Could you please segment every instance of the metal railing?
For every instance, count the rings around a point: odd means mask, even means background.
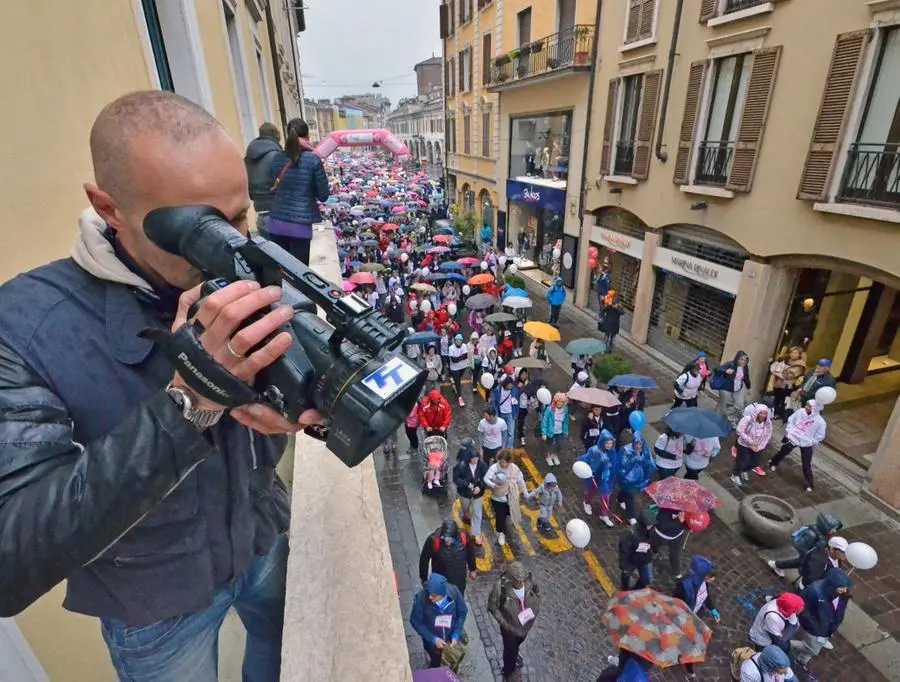
[[[704,141],[699,144],[695,180],[697,184],[722,186],[726,184],[734,150],[734,143],[727,141]]]
[[[723,13],[726,14],[735,12],[750,8],[764,3],[768,0],[726,0]]]
[[[850,147],[839,191],[839,199],[853,202],[895,207],[900,206],[900,144],[896,143],[876,144],[872,143],[854,143]]]
[[[527,44],[506,54],[494,59],[491,65],[491,76],[490,85],[497,85],[570,67],[578,67],[589,68],[593,48],[594,34],[594,25],[576,25],[575,26]]]
[[[634,159],[635,144],[633,140],[619,140],[616,144],[614,166],[613,170],[615,175],[624,176],[630,176],[632,172]]]

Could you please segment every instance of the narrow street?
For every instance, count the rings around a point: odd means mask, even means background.
[[[618,589],[617,538],[622,526],[609,530],[594,518],[587,518],[593,539],[583,553],[570,545],[562,529],[571,518],[585,518],[581,498],[582,484],[571,471],[571,463],[583,450],[576,434],[570,434],[561,465],[553,468],[565,496],[563,511],[554,519],[552,534],[539,533],[534,525],[538,509],[523,503],[523,528],[509,535],[510,541],[502,550],[486,518],[485,541],[478,560],[479,575],[465,593],[471,616],[466,626],[471,639],[468,658],[462,669],[464,680],[500,680],[501,639],[498,627],[486,609],[487,597],[502,564],[518,558],[532,570],[544,598],[541,613],[522,650],[525,663],[523,679],[533,682],[564,680],[594,680],[615,650],[599,620],[609,594]],[[775,477],[752,480],[743,492],[731,488],[727,480],[730,470],[729,443],[724,443],[723,452],[702,481],[726,502],[708,529],[691,537],[683,555],[685,564],[696,553],[714,561],[718,578],[714,588],[722,618],[718,625],[708,621],[714,632],[707,661],[698,671],[699,680],[730,680],[729,665],[732,649],[747,644],[747,633],[756,611],[768,595],[780,594],[787,586],[766,568],[761,551],[735,532],[737,500],[748,491],[768,492],[790,500],[806,517],[824,504],[845,519],[847,540],[865,538],[877,547],[882,558],[876,570],[854,574],[856,604],[882,627],[872,646],[895,647],[900,621],[880,618],[900,604],[900,574],[896,561],[898,541],[897,529],[877,517],[852,511],[859,498],[818,470],[816,493],[807,496],[801,491],[799,467],[784,466]],[[421,462],[375,453],[382,501],[400,593],[400,609],[407,618],[413,594],[419,589],[418,558],[424,537],[450,516],[461,522],[454,491],[438,502],[421,494]],[[834,638],[835,648],[814,660],[811,668],[821,682],[847,680],[846,671],[852,670],[854,682],[883,682],[889,678],[878,671],[851,642],[840,636]],[[666,412],[673,372],[622,339],[616,351],[634,361],[634,372],[652,376],[663,389],[647,392],[648,438],[651,444],[657,435],[658,419]],[[449,384],[442,389],[455,408],[450,443],[454,455],[463,436],[476,433],[484,402],[471,394],[470,384],[464,385],[466,408],[456,406]],[[530,415],[526,426],[527,444],[519,462],[530,490],[547,473],[541,442],[532,436],[536,416]],[[566,305],[561,316],[562,346],[569,340],[591,334],[591,319],[583,312]],[[558,363],[567,358],[559,345],[551,344],[550,355],[555,365],[544,374],[553,390],[568,390],[571,380]],[[654,562],[655,588],[667,593],[674,589],[665,554]],[[420,639],[407,624],[407,640],[413,669],[427,665]],[[546,319],[546,304],[539,284],[528,282],[535,305],[530,319]],[[684,680],[681,669],[656,672],[654,680]],[[406,439],[400,434],[397,451],[406,451]]]

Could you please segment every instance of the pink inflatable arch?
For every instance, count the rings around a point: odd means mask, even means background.
[[[387,130],[383,129],[371,129],[367,130],[352,130],[334,131],[316,147],[315,153],[324,159],[331,155],[338,147],[371,146],[380,146],[390,151],[397,160],[404,161],[408,159],[409,153],[407,146]]]

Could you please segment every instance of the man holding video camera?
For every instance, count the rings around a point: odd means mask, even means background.
[[[274,471],[290,434],[321,419],[310,409],[292,424],[272,408],[257,404],[229,410],[191,391],[158,346],[137,334],[146,327],[177,330],[188,321],[188,309],[200,299],[201,273],[179,257],[163,252],[145,236],[142,226],[147,213],[157,207],[203,204],[215,207],[245,235],[250,202],[242,154],[216,120],[202,108],[173,93],[152,91],[127,94],[101,110],[89,137],[96,183],[83,186],[92,207],[82,214],[73,255],[23,274],[0,287],[0,616],[14,616],[63,580],[68,580],[65,608],[99,618],[114,666],[121,679],[206,682],[216,680],[218,631],[227,612],[233,606],[247,628],[244,680],[273,682],[279,678],[289,515],[289,496]],[[203,299],[193,320],[204,349],[225,369],[248,383],[289,349],[292,337],[281,329],[294,311],[288,306],[276,307],[245,327],[242,323],[280,300],[280,289],[240,280]]]

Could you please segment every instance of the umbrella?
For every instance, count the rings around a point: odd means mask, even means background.
[[[438,342],[440,337],[437,333],[429,331],[424,331],[411,334],[404,339],[403,345],[426,345]]]
[[[662,417],[662,422],[675,432],[686,434],[699,438],[723,437],[728,435],[732,430],[728,422],[714,410],[708,409],[682,407],[670,410]]]
[[[460,257],[456,262],[466,267],[478,264],[480,263],[480,259],[473,257]]]
[[[620,402],[612,392],[603,389],[578,386],[571,389],[567,395],[571,400],[592,405],[606,408],[618,406]]]
[[[364,263],[360,261],[356,260],[352,261],[348,261],[347,266],[355,268],[358,268],[365,264]]]
[[[619,592],[608,601],[606,609],[601,619],[617,647],[629,651],[661,668],[671,667],[685,663],[698,663],[704,661],[711,636],[711,629],[682,601],[649,588],[639,590]]]
[[[497,312],[489,315],[485,317],[485,321],[489,323],[504,323],[516,321],[517,317],[511,313],[503,312]]]
[[[430,281],[441,282],[450,279],[450,275],[445,273],[432,273],[427,274],[426,278]]]
[[[560,341],[561,337],[558,329],[547,323],[534,321],[524,323],[524,331],[534,338],[549,341]]]
[[[342,283],[343,290],[347,293],[351,292],[357,288],[356,284],[345,279]]]
[[[452,242],[453,237],[450,235],[437,235],[432,238],[433,242],[440,244],[447,244]]]
[[[508,286],[508,285],[504,288],[502,296],[503,298],[516,297],[528,298],[528,293],[526,290]]]
[[[359,238],[363,240],[373,240],[377,238],[377,235],[370,231],[366,231],[359,234]]]
[[[602,340],[591,338],[580,338],[570,342],[565,346],[565,351],[571,355],[582,355],[591,356],[602,353],[606,351],[606,345]]]
[[[448,276],[449,279],[457,281],[466,282],[467,278],[463,275],[459,273],[455,272],[451,272]]]
[[[454,271],[462,269],[463,265],[462,267],[459,263],[451,262],[440,263],[440,269],[446,271]]]
[[[379,244],[377,240],[371,239],[367,239],[369,240],[363,240],[361,243],[362,246],[368,248],[377,247]]]
[[[472,276],[468,281],[469,284],[474,286],[483,285],[489,284],[494,281],[494,276],[487,273],[483,273]]]
[[[671,509],[692,513],[709,511],[711,509],[721,506],[721,501],[710,492],[701,486],[698,481],[671,477],[653,483],[644,490],[660,508]]]
[[[508,307],[514,309],[530,308],[533,304],[529,298],[523,297],[510,297],[503,300],[501,304],[505,307]]]
[[[399,229],[399,225],[392,223],[388,223],[384,225],[380,228],[384,231],[394,231]]]
[[[428,293],[436,293],[437,289],[433,286],[425,283],[416,283],[412,285],[411,284],[410,288],[417,291]]]
[[[404,206],[395,206],[392,210],[393,215],[394,214],[402,214],[407,212],[407,208]]]
[[[467,299],[465,303],[466,307],[473,310],[489,308],[497,303],[495,298],[487,294],[477,294]]]
[[[545,369],[550,366],[548,362],[529,357],[520,357],[509,360],[506,364],[507,367],[512,367],[530,369]]]
[[[379,263],[367,263],[363,265],[359,269],[365,272],[373,272],[371,273],[380,272],[387,270],[385,266]]]
[[[454,228],[447,226],[443,226],[445,227],[440,227],[434,230],[434,234],[439,235],[450,235],[452,236],[456,234]]]
[[[368,272],[357,272],[350,276],[350,281],[356,284],[370,285],[375,283],[375,274]]]
[[[631,374],[625,375],[618,375],[612,378],[608,383],[610,387],[614,386],[620,388],[630,388],[644,390],[652,389],[659,387],[653,379],[641,375]]]
[[[444,254],[450,252],[450,248],[446,246],[437,246],[427,249],[427,253],[432,254]]]

